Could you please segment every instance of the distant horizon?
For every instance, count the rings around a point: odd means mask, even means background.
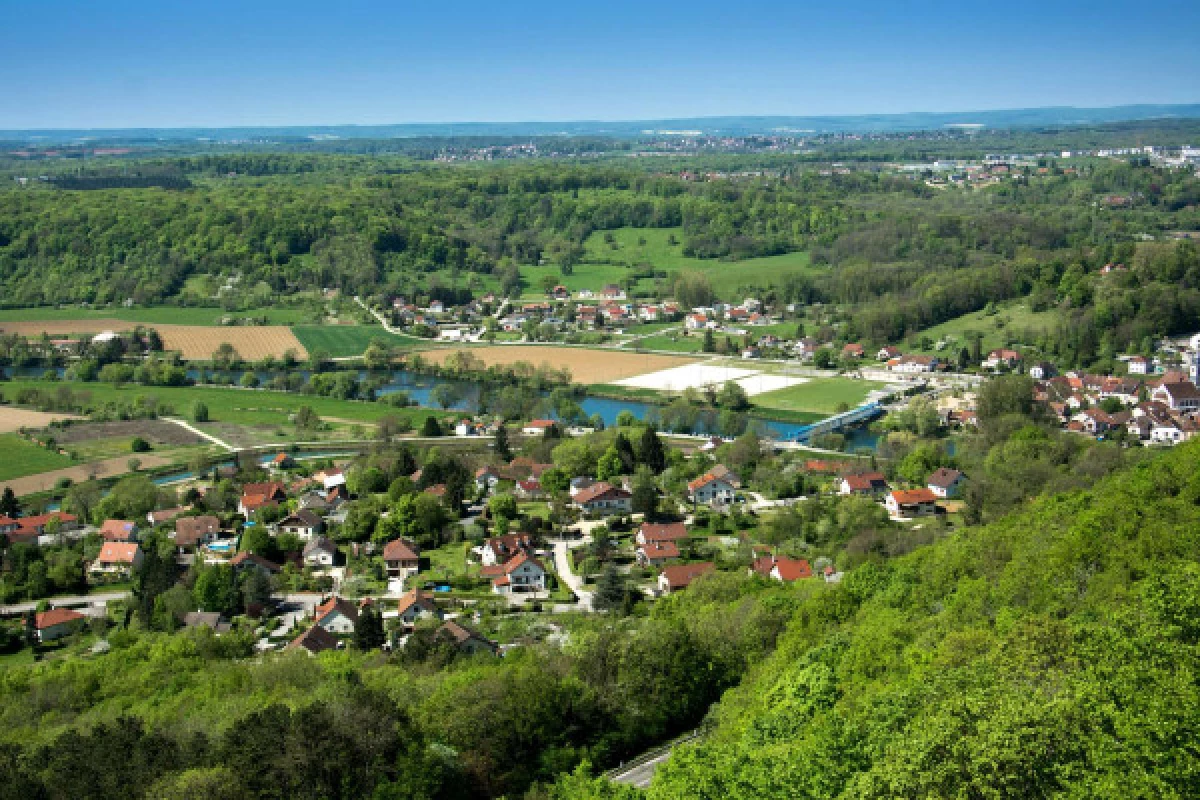
[[[614,127],[613,136],[630,136],[630,126],[678,123],[706,123],[715,128],[730,124],[745,127],[758,123],[825,122],[835,126],[824,131],[789,131],[796,133],[824,133],[860,131],[898,132],[979,126],[988,130],[1002,130],[1049,125],[1063,126],[1163,120],[1200,119],[1200,102],[1115,104],[1100,106],[1058,105],[976,108],[968,110],[922,110],[836,114],[717,114],[705,115],[615,118],[535,119],[474,119],[433,121],[292,123],[167,125],[163,126],[83,126],[0,128],[0,135],[79,134],[109,135],[148,132],[297,131],[344,130],[484,128],[535,128],[560,126],[591,131],[533,132],[513,135],[551,136],[562,135],[605,135],[599,130],[605,126]],[[853,128],[846,125],[870,122],[883,123],[910,122],[895,128],[884,126]],[[1046,116],[1052,115],[1077,114],[1084,118],[1047,121]],[[996,121],[998,116],[1028,117],[1024,120]],[[415,135],[455,135],[449,133]],[[491,133],[478,135],[507,135]]]

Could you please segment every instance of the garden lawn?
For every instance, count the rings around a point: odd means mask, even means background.
[[[622,349],[629,350],[635,350],[662,351],[684,353],[699,353],[703,349],[703,333],[695,333],[685,336],[680,332],[649,336],[622,345]]]
[[[71,466],[75,463],[68,457],[23,439],[18,434],[0,434],[0,450],[4,455],[0,460],[0,480],[6,480],[40,473]]]
[[[461,542],[448,544],[436,549],[423,551],[421,555],[430,559],[430,572],[418,575],[419,579],[427,579],[450,578],[469,574],[474,575],[478,573],[479,565],[473,562],[468,565],[466,558],[470,548],[470,542]]]
[[[361,356],[372,341],[378,339],[395,348],[410,348],[431,344],[431,340],[422,339],[415,337],[390,334],[379,325],[350,325],[340,326],[298,325],[293,327],[292,331],[310,354],[319,351],[335,358]]]
[[[883,383],[838,377],[814,378],[804,383],[753,396],[752,401],[756,410],[764,412],[772,410],[807,412],[830,414],[836,413],[840,404],[853,408],[864,403],[868,392],[884,387]]]

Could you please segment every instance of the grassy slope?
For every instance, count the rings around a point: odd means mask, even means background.
[[[274,307],[250,309],[245,311],[227,312],[219,308],[208,308],[161,306],[160,307],[83,309],[77,308],[52,308],[44,307],[13,309],[0,309],[0,321],[53,320],[84,320],[96,318],[113,318],[128,321],[132,323],[165,324],[215,325],[225,316],[244,317],[267,317],[270,324],[293,324],[305,319],[309,312],[299,309]]]
[[[1053,330],[1061,319],[1061,315],[1056,309],[1034,313],[1024,301],[1000,306],[995,314],[990,315],[982,311],[970,313],[922,331],[915,338],[928,337],[936,343],[940,338],[952,343],[953,356],[957,356],[958,350],[967,343],[966,333],[971,331],[983,334],[982,348],[985,354],[988,350],[1005,346],[1011,340],[1018,344],[1029,344],[1033,342],[1021,341],[1026,333]],[[949,353],[951,348],[943,351]]]
[[[748,284],[763,285],[778,280],[785,272],[809,270],[811,265],[806,253],[795,253],[736,261],[691,258],[683,254],[683,233],[681,228],[661,229],[620,228],[612,231],[593,233],[585,242],[585,263],[575,265],[572,276],[560,276],[558,266],[522,267],[522,273],[529,295],[540,295],[542,275],[550,275],[573,291],[584,288],[598,290],[606,283],[617,282],[630,275],[629,265],[650,264],[655,270],[669,272],[687,270],[706,274],[717,292],[725,299],[736,299],[739,286]],[[613,249],[604,239],[606,233],[611,233],[618,249]],[[638,288],[650,288],[652,282],[643,280]],[[679,244],[672,245],[667,242],[673,233]],[[645,245],[638,244],[640,239],[645,239]]]
[[[897,560],[853,569],[841,585],[818,594],[794,618],[778,650],[751,678],[725,696],[713,715],[717,726],[703,744],[681,748],[656,774],[649,798],[934,797],[1194,797],[1199,785],[1193,749],[1199,727],[1200,628],[1194,623],[1200,603],[1200,444],[1193,442],[1105,480],[1093,489],[1045,498],[996,523],[962,532]]]
[[[0,434],[0,452],[4,453],[0,461],[0,480],[4,480],[31,475],[72,466],[74,462],[69,458],[28,441],[15,434]]]

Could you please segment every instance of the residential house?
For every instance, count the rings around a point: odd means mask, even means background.
[[[1127,361],[1127,370],[1130,375],[1148,375],[1151,371],[1151,364],[1150,360],[1142,356],[1132,356]]]
[[[215,516],[209,515],[190,517],[180,517],[175,520],[174,542],[177,550],[181,553],[195,550],[197,547],[208,544],[216,538],[221,528],[220,520]]]
[[[690,314],[685,320],[685,328],[689,330],[702,330],[706,328],[708,324],[708,318],[703,314]]]
[[[1180,381],[1171,383],[1164,382],[1152,391],[1151,399],[1166,404],[1172,411],[1195,411],[1200,410],[1200,392],[1195,384],[1189,381]]]
[[[996,370],[1002,367],[1009,369],[1014,369],[1021,361],[1021,356],[1016,350],[1008,349],[996,349],[990,351],[981,365],[984,369]]]
[[[933,472],[927,480],[927,487],[937,498],[956,498],[960,492],[965,476],[958,470],[942,467]]]
[[[911,490],[897,490],[888,494],[884,504],[892,517],[912,517],[936,514],[936,495],[928,488]]]
[[[694,503],[705,503],[716,506],[732,503],[736,497],[736,492],[735,488],[728,479],[720,478],[709,472],[689,482],[687,486],[689,500]]]
[[[901,352],[897,347],[891,346],[884,346],[876,353],[876,360],[884,363],[901,356]]]
[[[499,472],[495,466],[488,466],[480,467],[475,474],[475,482],[477,490],[488,492],[492,491],[501,479]]]
[[[813,571],[809,562],[805,559],[780,558],[773,555],[756,558],[751,567],[751,572],[783,582],[791,582],[812,577]]]
[[[715,564],[708,562],[665,566],[658,577],[658,587],[660,592],[665,594],[683,589],[690,585],[697,578],[715,571]]]
[[[298,508],[302,510],[310,510],[317,514],[324,514],[331,510],[330,505],[324,492],[313,490],[300,495],[297,501]]]
[[[581,491],[590,487],[597,482],[592,478],[587,476],[581,476],[572,479],[569,484],[569,496],[574,497]]]
[[[522,434],[529,436],[544,436],[547,431],[556,425],[555,420],[541,419],[529,421],[522,428]]]
[[[861,359],[866,354],[863,345],[855,343],[847,343],[842,350],[842,357],[850,359]]]
[[[481,548],[481,563],[485,566],[501,565],[521,553],[534,553],[533,538],[529,534],[513,533],[487,539]]]
[[[1029,370],[1029,375],[1035,380],[1045,380],[1053,376],[1055,372],[1054,366],[1050,362],[1042,361],[1032,365]]]
[[[889,360],[887,367],[889,371],[907,374],[927,373],[935,370],[938,363],[937,357],[922,355],[906,355]]]
[[[603,288],[601,294],[604,299],[612,301],[626,299],[626,292],[616,284],[606,284]]]
[[[131,542],[105,542],[102,546],[101,551],[90,567],[89,571],[94,574],[119,578],[129,578],[135,569],[139,568],[144,557],[139,545]]]
[[[86,622],[86,616],[74,610],[65,608],[55,608],[36,613],[34,622],[38,641],[44,643],[54,641],[70,635],[80,630]]]
[[[727,483],[735,489],[742,489],[742,483],[740,477],[734,472],[722,464],[717,464],[708,470],[708,474]]]
[[[851,474],[844,476],[839,484],[839,495],[851,495],[855,494],[875,496],[880,495],[889,489],[885,476],[879,472],[866,472],[868,473]]]
[[[219,612],[192,611],[185,614],[182,620],[184,627],[191,628],[207,628],[218,634],[228,632],[231,628],[229,621],[224,619]]]
[[[662,524],[643,522],[635,538],[637,545],[643,545],[653,543],[663,543],[667,542],[676,543],[689,537],[683,522],[667,523]]]
[[[413,544],[403,539],[396,539],[386,543],[382,554],[388,576],[394,578],[406,578],[419,572],[420,564],[419,549]]]
[[[284,651],[293,650],[302,650],[311,655],[316,655],[322,652],[338,649],[340,642],[334,635],[318,625],[314,625],[284,647]]]
[[[247,569],[256,569],[268,577],[281,571],[280,565],[258,555],[244,551],[237,554],[230,562],[235,571],[241,572]]]
[[[543,493],[542,488],[539,481],[535,479],[517,480],[514,489],[514,494],[517,498],[527,500],[535,499],[541,497]]]
[[[546,571],[539,561],[534,557],[526,553],[520,553],[503,564],[503,574],[493,581],[493,591],[500,593],[532,592],[545,590],[546,580]]]
[[[432,595],[417,589],[412,589],[401,596],[398,602],[397,610],[398,616],[404,626],[411,628],[419,618],[429,616],[442,620],[444,614],[436,604]]]
[[[305,565],[312,567],[331,567],[335,564],[338,553],[337,546],[326,536],[316,536],[308,541],[302,552],[302,558]]]
[[[156,526],[167,523],[184,514],[192,510],[192,506],[188,505],[167,509],[152,511],[147,514],[147,521],[152,526]]]
[[[320,515],[310,509],[301,509],[287,516],[277,524],[277,530],[281,533],[293,534],[306,541],[323,532],[325,525]]]
[[[344,635],[352,634],[358,617],[358,611],[353,603],[334,594],[314,609],[314,625],[322,628],[331,634]]]
[[[623,514],[632,512],[632,494],[624,489],[600,480],[589,487],[578,492],[572,499],[572,504],[587,514]]]
[[[436,635],[439,639],[448,642],[465,655],[476,655],[481,653],[494,654],[498,651],[498,647],[495,643],[478,633],[460,624],[454,620],[448,620],[437,630]]]
[[[137,527],[135,523],[123,520],[113,519],[107,519],[101,524],[99,532],[105,541],[124,542],[128,542],[136,540],[137,536]]]
[[[639,564],[646,567],[660,567],[668,561],[680,558],[680,552],[677,545],[670,541],[655,541],[639,545],[636,551],[636,559]]]

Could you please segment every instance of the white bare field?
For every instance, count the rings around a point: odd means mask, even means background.
[[[804,378],[767,374],[756,370],[708,364],[690,364],[635,376],[617,381],[618,385],[669,392],[681,392],[690,387],[700,389],[711,383],[719,387],[729,381],[734,381],[750,395],[754,395],[784,388],[806,382]]]

